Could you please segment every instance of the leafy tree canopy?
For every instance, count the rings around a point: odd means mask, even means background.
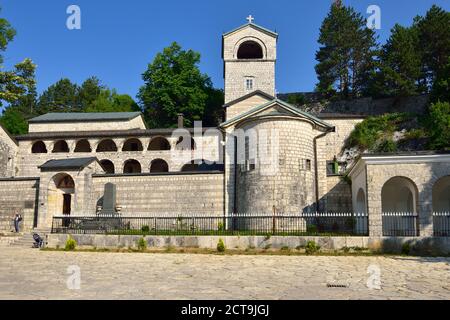
[[[321,46],[316,55],[316,59],[318,63],[315,67],[319,82],[317,85],[316,90],[328,97],[343,98],[357,97],[362,95],[366,89],[369,77],[373,74],[375,67],[376,43],[374,31],[367,28],[365,20],[361,14],[355,12],[353,8],[344,6],[339,1],[331,6],[330,12],[324,20],[320,29],[320,35],[318,41]]]
[[[217,112],[217,105],[220,101],[220,107],[223,103],[223,99],[221,91],[214,91],[211,80],[207,75],[200,72],[198,65],[200,61],[200,54],[192,50],[182,50],[179,44],[175,42],[161,52],[157,54],[153,61],[149,64],[147,69],[142,76],[145,84],[140,89],[138,95],[146,120],[150,127],[172,127],[176,125],[177,121],[177,115],[182,112],[185,117],[185,125],[190,126],[194,120],[201,120],[206,117],[213,117],[210,115]]]

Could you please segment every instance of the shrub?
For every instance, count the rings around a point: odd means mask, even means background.
[[[264,239],[266,241],[270,240],[270,239],[272,235],[270,233],[266,233]]]
[[[147,243],[144,237],[142,237],[138,240],[137,245],[137,246],[140,251],[144,251],[147,247]]]
[[[77,245],[76,241],[75,241],[70,235],[66,241],[65,248],[66,251],[71,251],[75,250],[75,249]]]
[[[315,225],[309,224],[311,225],[307,225],[306,230],[307,228],[307,233],[316,234],[317,234],[318,230],[317,226]]]
[[[426,125],[430,136],[429,148],[435,150],[441,149],[444,150],[450,148],[450,102],[438,102],[431,105],[429,109],[429,114],[426,121]]]
[[[386,138],[388,139],[383,140],[377,148],[377,151],[380,152],[393,152],[397,151],[397,146],[395,142],[390,138]]]
[[[219,239],[217,246],[217,251],[220,252],[225,252],[226,248],[224,243],[222,239]]]
[[[219,222],[218,225],[218,231],[224,231],[224,226],[223,222]]]
[[[142,226],[141,231],[145,233],[148,233],[150,230],[149,226],[145,225],[146,226]]]
[[[316,241],[308,241],[305,247],[305,250],[306,254],[313,254],[319,251],[320,250],[320,246],[319,246],[314,242]]]
[[[410,243],[407,242],[403,244],[401,249],[401,253],[405,255],[409,255],[411,251],[411,247]]]
[[[408,115],[403,113],[392,113],[379,116],[366,118],[365,120],[355,126],[355,129],[351,133],[345,146],[350,148],[355,146],[363,150],[369,149],[373,151],[382,137],[391,136],[395,130],[397,130],[399,124],[408,119]],[[389,142],[387,147],[394,147]]]

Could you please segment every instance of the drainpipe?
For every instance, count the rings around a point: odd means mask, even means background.
[[[335,132],[335,127],[332,127],[321,134],[315,137],[314,137],[313,141],[314,151],[314,158],[315,178],[315,185],[316,205],[316,212],[320,211],[319,200],[319,180],[318,173],[317,146],[317,140],[323,137],[329,133],[330,132]]]

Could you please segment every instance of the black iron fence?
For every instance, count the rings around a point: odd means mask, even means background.
[[[450,212],[434,212],[433,215],[433,228],[434,236],[441,237],[446,237],[450,236]]]
[[[227,216],[193,215],[125,216],[114,215],[78,216],[57,216],[53,218],[52,227],[52,233],[89,234],[146,235],[287,235],[316,235],[347,236],[356,235],[363,236],[368,235],[368,218],[367,214],[343,213],[303,213],[296,215],[274,215],[238,214]]]
[[[383,236],[404,236],[402,237],[411,236],[419,236],[419,224],[418,215],[414,213],[402,212],[383,212],[382,215],[382,228]]]

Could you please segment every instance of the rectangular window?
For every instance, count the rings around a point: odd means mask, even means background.
[[[299,162],[299,167],[301,171],[311,171],[311,160],[309,159],[300,159]]]
[[[252,91],[254,86],[254,82],[253,80],[255,79],[251,78],[246,78],[245,81],[245,86],[247,91]]]
[[[343,176],[347,168],[347,163],[345,162],[331,161],[327,161],[327,175],[330,176]]]
[[[250,152],[250,148],[255,147],[250,145],[250,138],[249,136],[245,136],[245,159],[244,170],[242,171],[251,171],[255,170],[256,166],[255,154]]]

